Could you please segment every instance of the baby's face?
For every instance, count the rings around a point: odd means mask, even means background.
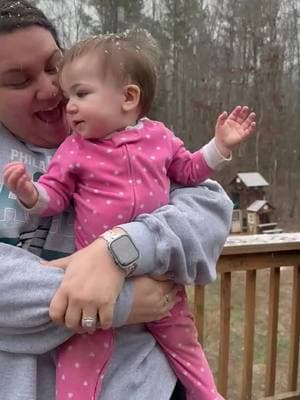
[[[105,79],[100,77],[104,76],[101,72],[101,64],[96,56],[92,54],[86,54],[65,65],[61,73],[60,82],[63,91],[68,100],[66,107],[66,111],[68,122],[72,130],[78,133],[87,139],[98,138],[104,138],[124,125],[123,124],[124,114],[122,110],[122,106],[124,99],[123,88],[118,85],[110,74],[106,74]]]

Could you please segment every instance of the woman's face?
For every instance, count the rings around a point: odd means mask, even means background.
[[[14,135],[27,142],[43,147],[56,147],[65,138],[67,130],[64,117],[64,105],[61,93],[58,86],[57,71],[62,55],[50,32],[38,25],[17,30],[11,33],[0,34],[0,120]]]

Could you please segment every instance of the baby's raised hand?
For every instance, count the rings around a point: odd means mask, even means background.
[[[256,116],[254,112],[249,113],[249,108],[246,106],[237,106],[228,116],[227,112],[223,112],[218,118],[216,125],[215,132],[215,139],[216,145],[218,149],[224,157],[228,157],[233,149],[246,140],[250,136],[255,132],[256,124],[255,120]]]
[[[26,171],[24,164],[20,162],[12,162],[4,166],[3,173],[3,177],[4,183],[11,192],[13,192],[26,207],[31,208],[34,206],[37,201],[38,197],[37,191],[35,188],[29,175]]]

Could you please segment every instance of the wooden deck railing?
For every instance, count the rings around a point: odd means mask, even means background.
[[[226,399],[233,400],[228,398],[229,365],[231,322],[231,305],[232,276],[238,271],[245,271],[246,276],[245,293],[245,309],[244,332],[243,361],[239,393],[239,397],[234,400],[300,400],[300,389],[297,381],[299,362],[300,312],[300,233],[288,233],[288,234],[232,236],[228,239],[218,263],[217,268],[220,280],[220,331],[218,359],[217,383],[219,391]],[[252,386],[256,313],[256,294],[257,270],[270,269],[270,281],[268,299],[269,304],[265,378],[264,391],[264,397],[259,399],[253,397],[253,390]],[[293,283],[291,289],[292,294],[290,335],[289,342],[289,356],[287,374],[287,385],[285,393],[275,393],[276,385],[276,373],[279,299],[281,270],[283,266],[293,270]],[[203,340],[205,308],[205,289],[200,286],[196,286],[194,299],[196,320],[200,341]]]

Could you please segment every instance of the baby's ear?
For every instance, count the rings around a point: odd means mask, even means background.
[[[141,92],[140,87],[134,84],[130,84],[128,85],[124,86],[123,91],[124,89],[124,100],[122,104],[123,111],[129,111],[133,110],[139,106]]]

